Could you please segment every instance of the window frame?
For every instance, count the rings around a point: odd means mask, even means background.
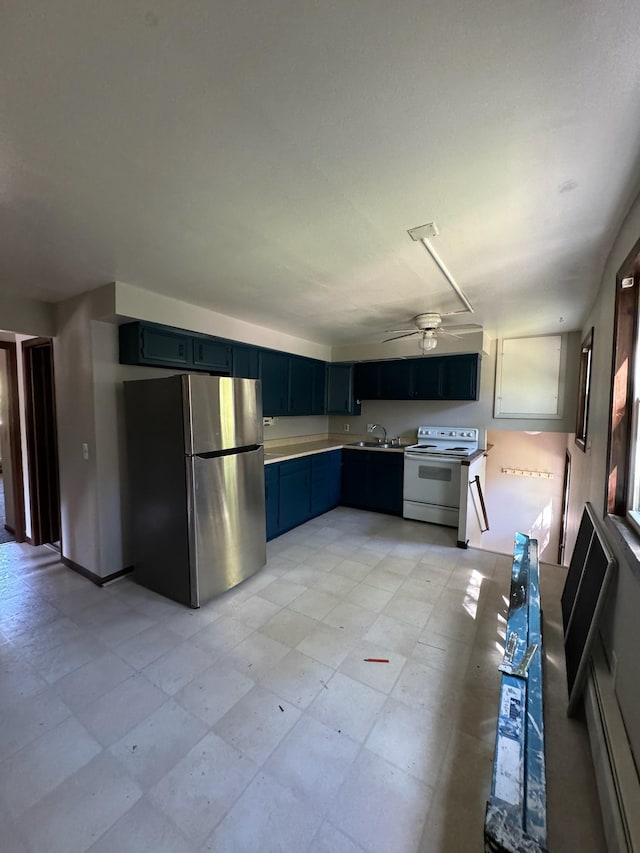
[[[580,354],[578,388],[578,400],[576,420],[575,441],[576,445],[585,453],[588,448],[588,428],[591,388],[591,380],[593,356],[594,326],[592,326],[589,332],[582,341]]]
[[[634,388],[634,372],[638,337],[640,274],[640,239],[625,260],[616,277],[610,398],[610,412],[607,454],[607,475],[605,485],[605,515],[617,518],[618,522],[628,517],[630,494],[630,474],[634,459],[632,440],[635,401]]]

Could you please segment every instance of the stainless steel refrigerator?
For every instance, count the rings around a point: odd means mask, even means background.
[[[196,608],[257,572],[266,562],[264,471],[261,384],[256,380],[200,375],[178,375],[167,378],[124,382],[131,533],[135,581],[176,601]]]

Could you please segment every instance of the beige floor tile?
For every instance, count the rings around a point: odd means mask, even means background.
[[[224,816],[257,772],[257,766],[249,759],[214,733],[209,733],[192,748],[149,792],[149,799],[162,814],[170,818],[195,845],[201,844]]]
[[[325,689],[321,691],[308,709],[308,713],[340,734],[346,735],[355,741],[364,742],[372,727],[375,723],[387,698],[385,694],[338,671],[328,682]]]
[[[361,751],[337,796],[331,815],[331,822],[370,853],[415,853],[433,793],[428,786],[366,749]]]
[[[201,850],[216,853],[265,853],[265,851],[306,851],[318,829],[322,819],[319,813],[266,773],[259,773],[209,838]]]
[[[264,770],[316,810],[323,812],[327,811],[361,747],[343,731],[340,732],[305,714],[281,742],[264,765]]]
[[[0,817],[3,847],[14,853],[121,850],[125,853],[288,850],[298,853],[454,853],[481,850],[484,809],[491,781],[497,707],[498,665],[504,644],[511,558],[455,547],[456,530],[340,507],[268,544],[269,565],[250,579],[197,611],[188,609],[124,579],[100,589],[63,566],[50,551],[23,545],[0,545]],[[605,849],[585,721],[566,718],[566,684],[559,600],[567,570],[541,564],[545,633],[545,722],[547,753],[549,849],[557,853],[599,853]],[[366,657],[388,658],[388,664],[367,663]],[[155,804],[141,794],[154,788]],[[139,673],[148,667],[157,684]]]
[[[213,727],[214,731],[230,744],[238,749],[260,767],[301,716],[301,710],[269,690],[257,685],[239,699],[231,708]]]

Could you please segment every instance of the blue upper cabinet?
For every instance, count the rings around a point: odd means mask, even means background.
[[[379,391],[379,399],[388,400],[404,400],[413,399],[413,374],[411,368],[407,369],[407,365],[405,361],[401,360],[394,360],[380,362]]]
[[[354,394],[354,365],[350,363],[329,363],[327,370],[327,415],[353,415],[360,414],[360,405],[356,401]]]
[[[480,388],[480,358],[478,354],[471,354],[445,358],[442,370],[442,379],[443,399],[456,400],[478,400]]]
[[[326,383],[327,365],[324,361],[313,360],[313,379],[312,402],[312,414],[317,415],[321,415],[326,413]]]
[[[380,369],[383,362],[373,361],[371,362],[362,362],[354,364],[354,392],[357,400],[376,400],[380,398]]]
[[[313,396],[314,364],[312,360],[303,357],[289,356],[289,398],[288,415],[309,415],[313,413]]]
[[[402,359],[374,362],[363,362],[355,365],[355,396],[359,400],[479,400],[480,355],[476,354],[465,355],[430,356],[412,359]]]
[[[262,383],[263,415],[268,416],[280,416],[288,414],[289,406],[289,373],[290,359],[287,354],[270,350],[261,350],[259,354],[259,377]]]
[[[196,368],[220,373],[231,374],[232,354],[232,347],[226,342],[213,340],[206,337],[195,337],[192,339],[193,353],[193,363]]]
[[[119,326],[120,356],[120,363],[143,365],[190,368],[193,364],[192,338],[189,334],[180,330],[149,324],[135,322]]]
[[[413,398],[420,400],[438,400],[443,399],[443,357],[425,357],[420,359],[412,360],[411,366],[413,375]]]
[[[233,367],[232,376],[239,378],[259,379],[259,348],[237,344],[233,344],[232,351]]]
[[[325,413],[325,379],[326,367],[325,362],[269,350],[261,350],[259,356],[260,372],[259,377],[262,381],[263,391],[263,411],[266,416],[284,415],[299,416]]]

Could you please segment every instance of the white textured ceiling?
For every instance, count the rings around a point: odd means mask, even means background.
[[[409,240],[406,230],[434,219],[441,230],[434,245],[478,311],[459,320],[480,322],[492,336],[552,332],[579,328],[594,295],[611,241],[639,185],[640,62],[637,0],[467,0],[436,3],[423,0],[158,0],[7,0],[0,11],[0,290],[56,301],[116,279],[319,342],[340,344],[373,341],[420,311],[458,308],[455,298],[421,246]]]

